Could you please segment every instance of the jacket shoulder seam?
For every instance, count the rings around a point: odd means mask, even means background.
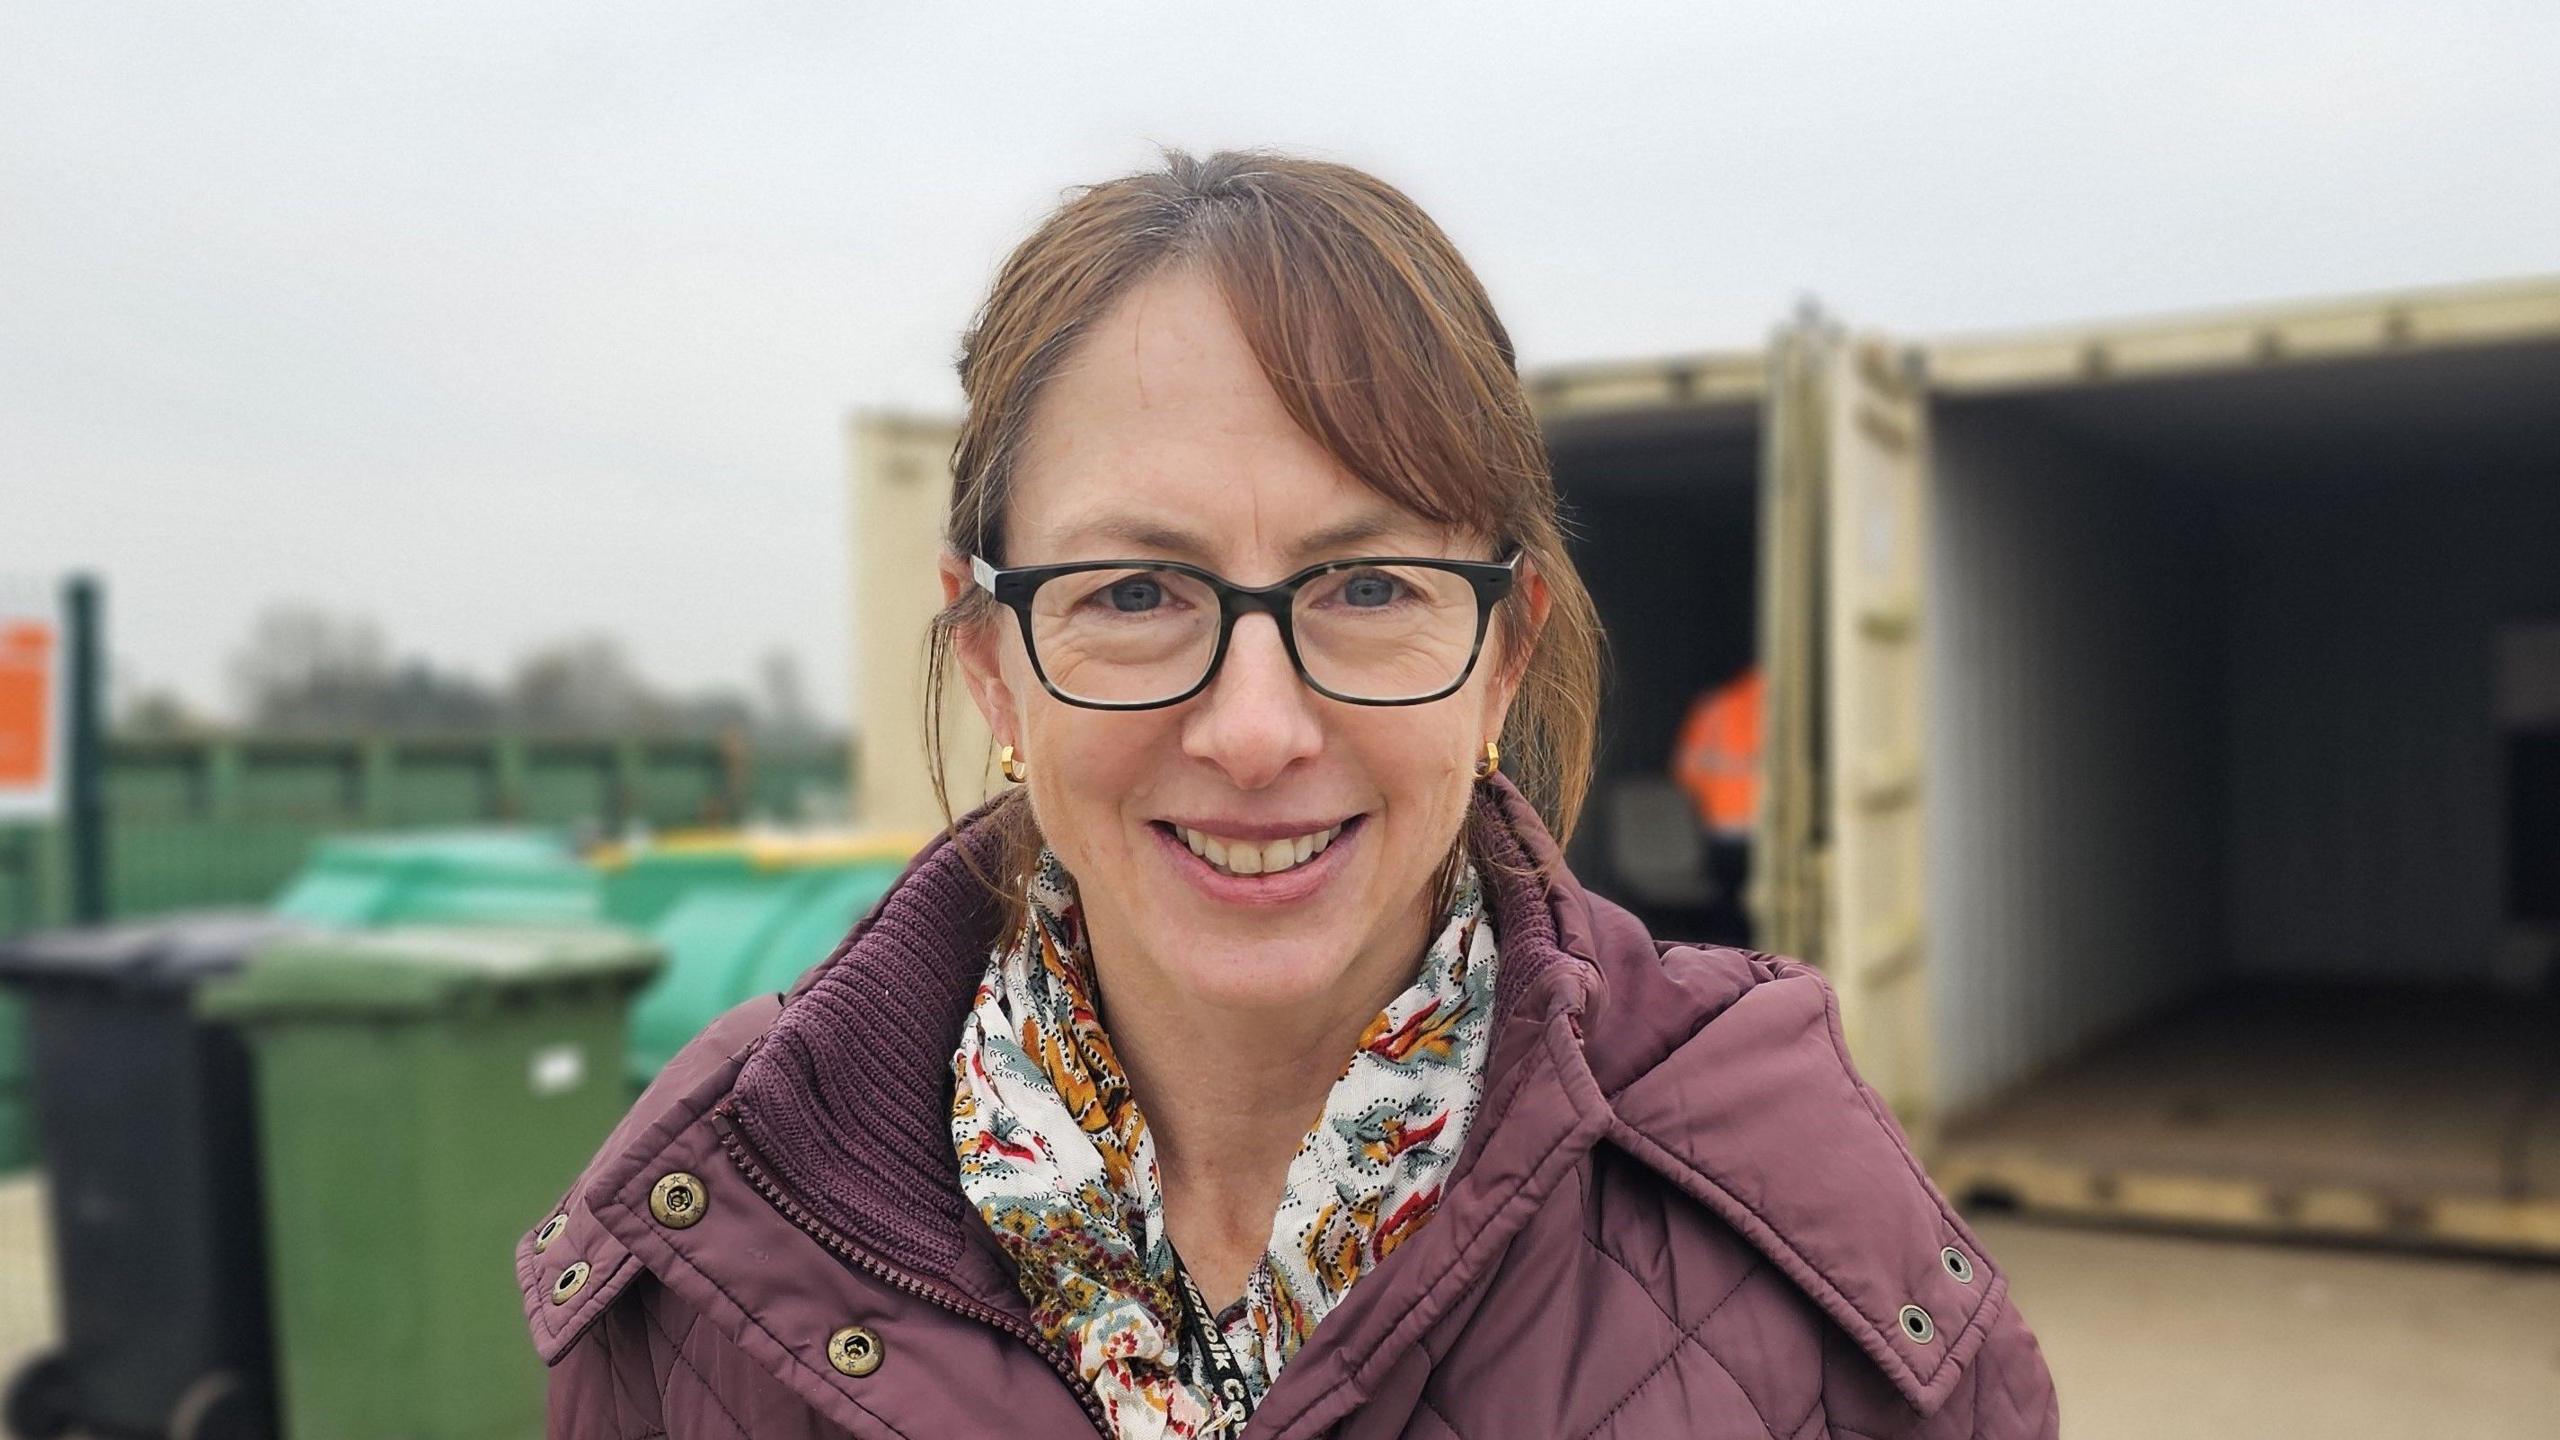
[[[1725,1010],[1772,979],[1780,977],[1767,962],[1774,958],[1755,951],[1738,950],[1734,947],[1690,942],[1671,942],[1656,952],[1655,963],[1660,964],[1672,950],[1687,950],[1703,954],[1725,950],[1745,957],[1740,971],[1748,980],[1711,1012],[1700,1017],[1696,1027],[1672,1042],[1667,1050],[1637,1067],[1628,1075],[1603,1091],[1604,1097],[1614,1105],[1622,1093],[1640,1083],[1662,1062],[1688,1042]]]

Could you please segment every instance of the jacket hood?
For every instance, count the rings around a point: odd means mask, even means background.
[[[1354,1286],[1257,1416],[1256,1432],[1276,1439],[1318,1431],[1357,1399],[1464,1296],[1544,1198],[1584,1165],[1592,1148],[1611,1143],[1645,1164],[1736,1231],[1846,1333],[1905,1400],[1924,1415],[1950,1395],[2001,1309],[2006,1281],[1923,1173],[1881,1101],[1855,1077],[1829,988],[1809,966],[1753,951],[1656,943],[1634,916],[1589,893],[1565,869],[1555,843],[1521,792],[1499,775],[1479,787],[1471,824],[1501,943],[1493,1044],[1479,1116],[1434,1217],[1398,1250],[1401,1271],[1428,1283]],[[983,808],[910,862],[907,872],[825,961],[782,1000],[741,1005],[686,1048],[643,1096],[563,1203],[564,1225],[606,1230],[648,1247],[628,1193],[671,1140],[704,1125],[744,1144],[806,1215],[892,1267],[959,1290],[993,1315],[1028,1317],[960,1185],[948,1134],[949,1059],[996,924],[997,906],[978,875],[993,872],[997,839]],[[567,1306],[543,1303],[540,1267],[520,1248],[519,1273],[545,1358],[558,1356],[642,1267],[614,1235],[590,1235],[596,1278]]]

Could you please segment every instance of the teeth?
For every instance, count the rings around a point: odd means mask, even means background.
[[[1174,827],[1185,845],[1194,853],[1221,870],[1238,875],[1273,874],[1296,867],[1324,851],[1341,832],[1342,826],[1336,825],[1319,832],[1266,842],[1228,840],[1184,827]]]

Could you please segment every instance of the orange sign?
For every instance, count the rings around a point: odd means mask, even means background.
[[[61,648],[54,621],[19,615],[0,615],[0,817],[28,818],[52,813],[60,765],[56,713],[59,697]]]

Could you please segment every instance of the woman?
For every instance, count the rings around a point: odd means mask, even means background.
[[[683,1437],[1230,1436],[1283,1437],[2051,1436],[2051,1383],[2001,1277],[1849,1068],[1824,983],[1800,964],[1751,952],[1657,944],[1627,913],[1579,888],[1558,857],[1589,779],[1599,627],[1559,536],[1555,497],[1506,334],[1466,264],[1407,197],[1357,170],[1260,153],[1190,158],[1076,194],[1010,257],[961,353],[969,415],[958,448],[932,673],[960,672],[1018,786],[956,824],[793,994],[732,1011],[672,1063],[517,1257],[559,1440]]]

